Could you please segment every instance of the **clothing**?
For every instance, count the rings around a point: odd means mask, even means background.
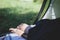
[[[37,22],[35,27],[30,29],[29,31],[27,40],[60,40],[60,18],[56,18],[58,19],[50,20],[47,19],[41,20]]]
[[[1,37],[0,40],[27,40],[23,38],[24,37],[18,36],[18,35],[14,33],[9,33],[11,34],[6,34],[6,36],[2,39]]]
[[[30,25],[25,29],[25,33],[28,34],[29,30],[30,29],[36,26],[37,25]]]

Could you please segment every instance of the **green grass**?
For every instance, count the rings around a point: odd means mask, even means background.
[[[28,1],[30,2],[18,0],[0,0],[0,34],[3,33],[10,32],[7,30],[11,27],[15,27],[21,23],[33,24],[34,21],[36,17],[38,12],[39,12],[41,5],[40,3],[36,3],[32,2]],[[3,29],[4,29],[4,30],[3,31]]]

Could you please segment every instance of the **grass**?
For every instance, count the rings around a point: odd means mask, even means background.
[[[5,33],[10,31],[7,30],[11,27],[15,27],[21,23],[33,24],[34,21],[36,17],[38,12],[39,12],[41,6],[40,2],[39,4],[37,3],[33,3],[32,1],[30,2],[31,1],[26,2],[28,1],[15,0],[0,0],[0,34]],[[3,29],[4,29],[4,30],[3,31]]]

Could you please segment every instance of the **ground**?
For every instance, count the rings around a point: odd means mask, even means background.
[[[24,22],[29,24],[33,24],[34,20],[35,20],[36,16],[38,13],[40,9],[41,5],[41,3],[35,3],[31,1],[27,1],[27,0],[26,1],[22,0],[23,1],[19,0],[0,0],[0,33],[2,33],[7,32],[10,27],[15,27],[21,23]],[[4,29],[4,30],[3,31],[3,29]]]

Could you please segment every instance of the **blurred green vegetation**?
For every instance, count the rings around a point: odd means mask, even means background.
[[[33,24],[34,21],[40,9],[42,2],[44,1],[41,1],[41,3],[37,2],[35,4],[35,2],[31,0],[27,1],[27,0],[26,1],[22,0],[0,0],[0,34],[3,33],[9,32],[8,28],[9,29],[11,27],[15,27],[21,23]],[[37,0],[39,1],[41,0]]]

